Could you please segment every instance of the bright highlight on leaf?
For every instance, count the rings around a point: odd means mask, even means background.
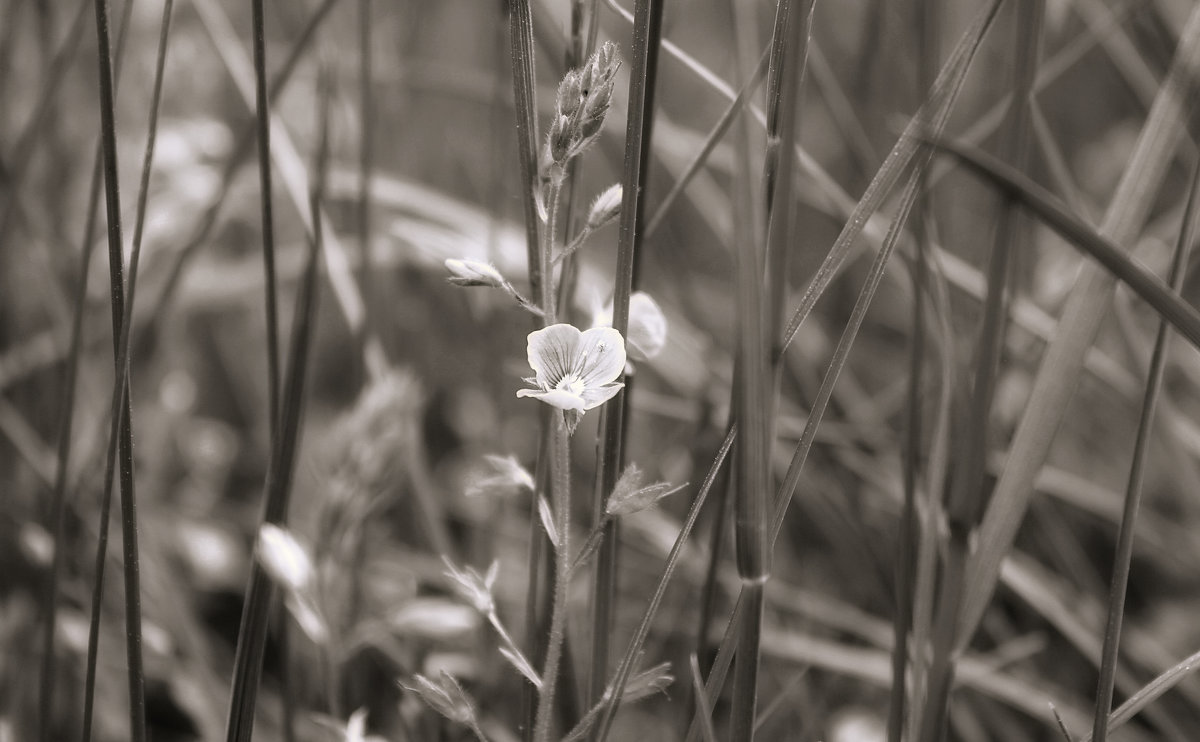
[[[621,335],[611,328],[598,327],[583,331],[569,324],[556,324],[528,334],[528,361],[536,376],[526,380],[537,385],[537,389],[522,389],[517,392],[517,397],[533,397],[565,411],[582,412],[595,408],[613,397],[624,385],[616,380],[622,375],[626,361],[625,343]]]

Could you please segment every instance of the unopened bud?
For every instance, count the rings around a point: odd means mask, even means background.
[[[603,191],[594,199],[589,212],[587,223],[587,230],[595,230],[615,219],[619,215],[623,193],[621,184],[614,184]]]
[[[450,283],[460,286],[486,286],[496,288],[504,286],[506,282],[495,266],[485,262],[468,259],[452,259],[445,259],[445,266],[452,275],[447,279]]]

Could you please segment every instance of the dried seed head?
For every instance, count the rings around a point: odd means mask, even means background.
[[[499,566],[497,561],[492,562],[486,574],[482,576],[472,568],[468,567],[464,570],[459,569],[447,559],[443,558],[448,570],[444,573],[451,581],[451,585],[455,591],[462,599],[482,614],[489,615],[495,611],[495,604],[492,592],[498,573]]]
[[[683,486],[672,488],[671,483],[661,482],[653,483],[648,485],[644,484],[645,475],[636,464],[630,464],[618,480],[605,506],[606,513],[611,516],[622,516],[641,511],[653,505],[663,498],[678,491]]]
[[[466,495],[470,497],[485,495],[510,496],[525,491],[532,491],[536,488],[531,474],[512,456],[505,457],[489,454],[484,456],[485,465],[481,467],[467,484]]]
[[[663,662],[636,674],[626,684],[623,695],[623,701],[627,703],[638,701],[655,693],[665,691],[673,682],[675,678],[671,673],[671,666],[669,662]]]

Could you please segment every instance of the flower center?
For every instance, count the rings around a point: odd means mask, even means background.
[[[562,390],[577,396],[581,396],[585,388],[584,381],[574,374],[567,373],[555,386],[555,389]]]

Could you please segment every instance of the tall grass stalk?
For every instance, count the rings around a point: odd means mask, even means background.
[[[257,124],[257,120],[248,123],[239,131],[221,172],[221,177],[216,196],[200,218],[190,237],[179,250],[158,293],[152,302],[149,316],[160,316],[174,295],[189,262],[208,242],[217,224],[221,208],[245,159],[256,141]],[[271,82],[268,97],[269,106],[274,104],[290,81],[299,63],[306,55],[317,31],[339,0],[324,0],[312,13]]]
[[[272,441],[278,431],[280,374],[279,367],[279,331],[276,282],[273,200],[270,141],[270,114],[266,75],[265,22],[263,0],[251,0],[253,52],[256,98],[256,134],[258,150],[262,242],[263,246],[268,380],[268,427]]]
[[[810,284],[784,333],[780,352],[784,352],[813,304],[829,284],[849,249],[850,244],[860,233],[868,218],[916,154],[916,137],[928,124],[939,130],[944,126],[975,52],[999,7],[999,2],[995,1],[980,10],[943,67],[928,100],[911,122],[854,210],[830,252]],[[884,263],[873,263],[872,273],[838,345],[792,458],[776,501],[772,521],[772,545],[779,531],[824,410],[832,393],[832,386],[848,354],[856,329],[854,316],[869,304],[868,285],[881,279]],[[713,669],[706,682],[710,700],[718,695],[733,651],[732,642],[746,620],[744,593],[740,596]],[[915,187],[910,184],[880,252],[889,254],[915,197]],[[687,739],[694,740],[698,729],[694,723]]]
[[[661,40],[663,5],[662,0],[638,0],[635,6],[632,42],[629,55],[630,81],[622,175],[622,200],[618,226],[617,259],[614,281],[612,327],[624,336],[628,332],[630,296],[636,283],[642,243],[644,239],[644,212],[654,115],[658,52]],[[594,704],[603,692],[609,664],[609,644],[617,593],[617,555],[619,520],[612,519],[602,533],[592,587],[591,666],[588,678],[587,704]],[[597,478],[594,499],[596,513],[603,513],[605,500],[612,491],[623,468],[632,378],[624,377],[626,386],[605,406],[601,420]]]
[[[766,75],[770,54],[770,48],[764,50],[759,62],[750,78],[745,82],[732,101],[728,104],[720,117],[709,133],[700,149],[660,202],[646,224],[645,233],[647,237],[654,234],[675,202],[708,161],[712,153],[742,112]]]
[[[968,564],[967,584],[957,637],[960,646],[971,639],[993,591],[1002,559],[1009,550],[1029,503],[1034,479],[1044,462],[1082,369],[1084,356],[1097,334],[1113,294],[1115,279],[1100,267],[1085,265],[1069,296],[1056,333],[1043,358],[1031,395],[1011,444],[1008,462],[1000,475],[979,532],[979,547]],[[1193,10],[1183,30],[1172,67],[1155,101],[1099,231],[1117,244],[1130,243],[1142,226],[1178,144],[1187,129],[1184,106],[1186,85],[1200,72],[1200,9]]]
[[[82,357],[83,317],[87,299],[87,282],[95,243],[92,238],[97,216],[99,196],[102,180],[102,152],[98,144],[90,184],[80,257],[78,280],[74,296],[69,345],[63,377],[62,404],[59,418],[55,476],[50,509],[49,530],[55,547],[42,601],[43,628],[41,661],[39,673],[38,739],[42,742],[49,742],[54,706],[56,658],[57,596],[65,549],[66,494],[72,447],[72,437],[79,365]],[[68,35],[68,41],[78,41],[83,32],[89,1],[82,0]],[[0,226],[0,240],[5,231]],[[118,40],[118,56],[122,44]]]
[[[303,413],[309,352],[315,322],[317,285],[324,234],[321,209],[326,144],[322,144],[322,152],[318,157],[317,176],[312,180],[309,205],[313,225],[306,262],[295,305],[286,376],[283,383],[277,432],[273,438],[264,489],[265,493],[261,522],[282,525],[286,520]],[[261,563],[255,560],[251,568],[239,630],[226,732],[227,742],[245,742],[251,738],[273,589],[272,584]]]
[[[730,739],[753,741],[757,702],[764,589],[771,568],[766,534],[767,501],[770,484],[771,382],[764,288],[766,208],[753,165],[761,155],[760,143],[743,116],[735,125],[738,164],[734,171],[732,205],[734,229],[732,249],[734,253],[736,336],[733,349],[739,382],[732,399],[740,435],[733,452],[735,561],[742,587],[744,610],[738,633],[730,728]],[[752,68],[758,46],[755,30],[756,17],[743,6],[732,5],[737,79]]]
[[[129,698],[130,740],[142,742],[146,739],[144,676],[141,641],[140,575],[137,536],[136,496],[134,490],[131,407],[129,396],[127,336],[135,274],[130,273],[130,296],[126,295],[116,135],[113,59],[110,41],[108,4],[106,0],[95,0],[101,125],[110,275],[110,290],[114,344],[114,402],[112,410],[113,429],[110,438],[101,514],[100,532],[106,532],[114,468],[119,465],[121,497],[125,600],[126,652]],[[93,596],[93,613],[89,639],[89,672],[93,685],[85,690],[85,705],[90,713],[94,679],[94,656],[98,643],[100,598],[107,539],[101,538],[98,546],[96,590]],[[85,723],[85,742],[90,734],[90,717]]]
[[[312,226],[304,271],[299,288],[294,311],[287,369],[276,407],[279,416],[270,422],[272,434],[261,523],[281,525],[286,521],[304,406],[306,376],[316,310],[318,277],[325,233],[322,222],[322,204],[328,157],[328,128],[329,84],[327,71],[322,68],[319,96],[319,142],[314,176],[309,182],[308,210]],[[257,696],[273,596],[273,587],[261,563],[256,560],[251,567],[239,629],[226,731],[226,740],[244,742],[252,737]],[[261,184],[264,119],[269,129],[269,100],[265,90],[265,48],[255,52],[258,128],[260,139],[260,180]],[[326,679],[328,688],[337,688],[336,665],[331,665]],[[339,714],[337,692],[330,690],[330,713]],[[257,42],[263,35],[261,15],[256,15],[254,32]],[[260,194],[263,199],[270,199],[269,189]],[[264,220],[271,218],[264,204]]]
[[[805,76],[815,0],[782,0],[778,4],[767,87],[767,150],[764,168],[764,187],[767,215],[765,271],[768,288],[768,331],[773,343],[778,343],[781,337],[788,283],[789,257],[795,246],[795,209],[794,196],[796,161],[793,154],[798,137],[798,107]],[[777,397],[782,355],[777,347],[772,347],[775,383],[773,397]]]
[[[770,518],[769,545],[772,549],[782,528],[788,508],[797,488],[804,465],[829,402],[836,382],[844,366],[866,313],[882,279],[887,262],[898,240],[903,233],[903,216],[911,210],[917,195],[915,175],[908,182],[883,246],[873,262],[850,317],[847,322],[816,396],[779,491]],[[720,693],[736,640],[747,617],[747,592],[744,585],[706,685],[710,701]],[[687,738],[693,740],[698,728],[694,725]]]
[[[893,626],[892,671],[887,726],[888,742],[901,742],[907,714],[909,694],[906,690],[909,664],[908,640],[913,621],[917,548],[916,490],[920,474],[924,427],[923,392],[926,343],[926,290],[929,280],[928,248],[926,244],[928,220],[932,215],[933,198],[927,189],[927,169],[922,169],[918,175],[918,202],[912,219],[915,257],[911,269],[913,300],[911,319],[912,337],[910,341],[905,426],[902,460],[903,501],[898,534]],[[933,3],[923,3],[916,6],[916,40],[918,47],[918,100],[924,97],[935,79],[940,53],[939,35],[941,15]],[[916,698],[917,675],[924,673],[922,661],[914,674],[911,695]]]
[[[1168,324],[1160,319],[1156,336],[1136,438],[1112,573],[1112,578],[1096,699],[1092,736],[1093,742],[1104,742],[1107,738],[1126,593],[1132,557],[1135,528],[1143,490],[1143,478],[1150,436],[1153,430],[1154,417],[1163,382],[1167,355]],[[1194,167],[1191,184],[1182,223],[1171,266],[1169,281],[1172,289],[1179,292],[1182,288],[1185,271],[1195,238],[1197,202],[1200,198],[1200,167]]]
[[[702,507],[720,471],[737,436],[737,427],[730,427],[692,504],[682,527],[672,547],[655,591],[649,602],[641,620],[606,690],[605,699],[596,724],[595,742],[605,742],[621,702],[626,684],[637,662],[651,625],[663,598],[667,586],[677,566],[680,556]]]
[[[542,276],[539,257],[539,220],[535,196],[538,179],[537,153],[538,139],[533,29],[529,0],[510,0],[507,4],[509,19],[509,32],[517,132],[519,172],[521,187],[520,191],[526,231],[529,278],[533,296],[541,296]]]
[[[505,4],[508,14],[509,46],[513,83],[520,189],[526,235],[527,270],[532,294],[541,300],[545,295],[544,287],[549,279],[543,275],[538,210],[536,199],[538,184],[538,136],[534,42],[532,16],[529,0],[511,0]],[[549,544],[539,519],[536,497],[530,508],[530,543],[527,587],[526,646],[535,664],[540,659],[542,612],[541,607],[551,588],[541,589],[553,579],[549,573],[543,575],[542,565],[548,562]],[[540,415],[544,435],[539,439],[537,492],[541,492],[551,475],[547,457],[550,453],[550,409],[544,409]],[[539,698],[533,685],[526,682],[523,686],[523,739],[532,741],[538,721]]]
[[[928,128],[939,130],[944,126],[977,49],[1000,7],[1002,0],[993,0],[979,10],[944,64],[926,102],[910,122],[849,216],[846,224],[807,288],[784,331],[782,349],[786,350],[805,318],[841,267],[854,241],[916,155],[919,145],[917,136]]]
[[[987,289],[969,405],[964,411],[955,478],[947,498],[946,511],[949,532],[929,676],[929,686],[919,739],[932,741],[942,737],[954,672],[951,654],[955,646],[955,631],[970,534],[977,523],[982,500],[991,407],[1005,339],[1012,251],[1029,236],[1022,229],[1015,201],[1006,198],[995,233],[987,277]],[[1039,56],[1044,4],[1038,0],[1023,0],[1017,4],[1017,16],[1013,25],[1015,66],[1009,124],[1003,144],[1004,157],[1021,168],[1028,156],[1031,96]]]

